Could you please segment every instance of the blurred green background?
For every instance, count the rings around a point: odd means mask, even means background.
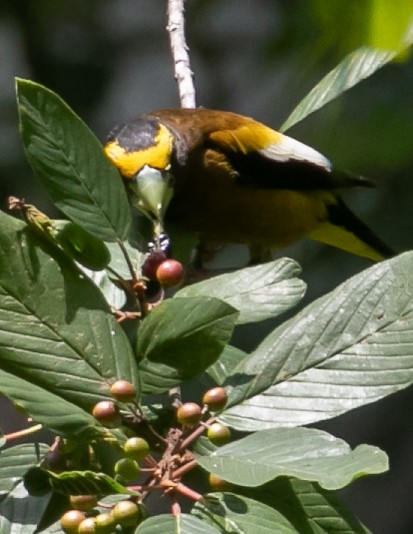
[[[0,6],[0,185],[2,209],[9,194],[25,198],[52,216],[56,215],[46,196],[35,181],[25,160],[19,137],[14,92],[14,76],[28,78],[47,86],[61,95],[103,141],[113,125],[153,109],[179,105],[166,31],[166,0],[74,0],[67,2],[52,0],[3,0]],[[350,52],[364,44],[391,46],[394,32],[406,23],[412,11],[412,0],[190,0],[187,4],[187,34],[199,105],[233,111],[251,116],[275,128],[279,127],[295,106],[320,79]],[[346,196],[346,201],[374,230],[398,252],[413,247],[413,59],[405,53],[400,60],[390,65],[287,132],[324,153],[339,167],[367,176],[378,183],[377,191],[357,191]],[[391,472],[383,476],[359,480],[343,493],[343,498],[374,533],[413,533],[413,508],[410,501],[413,488],[413,420],[412,415],[413,391],[407,390],[380,402],[319,425],[354,445],[364,442],[381,446],[390,456]],[[293,256],[303,266],[303,276],[309,285],[306,303],[369,265],[367,261],[327,247],[304,241],[277,254]],[[251,348],[273,324],[265,324],[262,331],[246,328],[236,341],[245,348]],[[223,251],[222,261],[240,265],[245,257],[238,246]],[[0,416],[0,423],[6,431],[14,427],[15,421],[7,411]]]

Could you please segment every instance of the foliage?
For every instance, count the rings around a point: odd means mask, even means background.
[[[259,526],[261,532],[366,532],[366,528],[341,504],[333,492],[359,477],[386,471],[387,455],[373,446],[361,444],[353,450],[345,442],[321,430],[300,427],[335,416],[409,386],[413,380],[413,363],[410,349],[413,311],[412,252],[369,268],[310,305],[270,333],[249,355],[231,346],[231,336],[238,325],[273,318],[297,304],[306,290],[295,261],[283,259],[210,279],[179,290],[173,298],[151,303],[140,271],[146,256],[144,249],[133,247],[129,207],[120,176],[104,157],[101,147],[89,129],[55,93],[33,82],[17,80],[17,96],[23,145],[38,179],[70,222],[53,221],[25,202],[11,203],[22,211],[24,222],[2,212],[0,239],[0,391],[55,435],[54,445],[11,446],[0,454],[0,532],[61,532],[57,520],[68,507],[67,495],[97,494],[99,505],[91,515],[112,506],[118,499],[131,499],[143,506],[140,526],[116,526],[118,532],[255,532]],[[295,123],[393,59],[397,51],[360,50],[349,56],[315,88],[286,124]],[[207,383],[226,387],[229,403],[215,415],[204,408],[202,425],[180,427],[174,418],[176,388],[197,392],[199,402]],[[132,434],[144,437],[152,451],[141,464],[149,471],[132,485],[114,473],[116,462],[124,456],[123,445]],[[120,379],[132,383],[138,393],[134,402],[118,403],[123,424],[108,429],[90,414],[99,400],[113,401],[109,387]],[[217,449],[202,433],[215,420],[248,433]],[[193,471],[216,475],[230,485],[228,491],[210,492],[189,477]],[[171,514],[162,514],[142,504],[152,491],[171,495]],[[182,514],[178,498],[186,497],[192,505]]]

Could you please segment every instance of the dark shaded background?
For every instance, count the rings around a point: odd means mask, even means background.
[[[54,216],[54,209],[33,178],[20,144],[14,95],[14,76],[29,78],[47,86],[60,94],[103,140],[113,125],[152,109],[179,105],[165,26],[165,0],[73,0],[66,2],[47,0],[3,0],[0,7],[0,190],[2,208],[9,194],[22,197]],[[348,53],[364,43],[367,33],[363,3],[358,0],[224,0],[193,0],[187,2],[187,31],[199,105],[230,110],[252,116],[276,128],[314,84]],[[347,202],[386,241],[399,251],[413,247],[413,61],[406,56],[404,61],[391,65],[292,129],[290,134],[323,152],[340,167],[372,178],[379,186],[377,191],[361,191],[346,197]],[[343,498],[374,533],[413,533],[413,425],[411,413],[413,394],[410,389],[320,425],[353,445],[364,442],[382,447],[390,456],[391,469],[388,474],[359,480],[343,493]],[[366,261],[315,243],[302,242],[282,252],[300,261],[309,287],[306,303],[369,265]],[[243,330],[237,342],[251,349],[265,333],[254,328]],[[5,402],[0,407],[0,424],[6,432],[18,426],[13,414]],[[242,250],[236,247],[226,251],[222,261],[243,262]]]

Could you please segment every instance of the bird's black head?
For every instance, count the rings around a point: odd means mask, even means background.
[[[173,137],[170,131],[158,120],[154,118],[142,118],[142,117],[113,129],[109,136],[104,148],[106,154],[109,159],[119,170],[124,177],[131,179],[135,177],[145,165],[163,171],[169,167],[173,148]]]

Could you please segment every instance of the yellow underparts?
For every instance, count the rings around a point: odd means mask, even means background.
[[[161,170],[167,168],[170,163],[170,158],[172,150],[173,138],[167,128],[160,124],[159,131],[154,140],[154,145],[143,149],[132,151],[127,151],[115,140],[110,142],[105,145],[104,150],[106,155],[109,159],[119,170],[125,178],[132,178],[146,165]]]
[[[201,173],[195,169],[189,171],[191,178],[174,198],[173,214],[176,221],[193,230],[198,231],[219,241],[236,243],[261,244],[266,246],[283,247],[308,234],[320,224],[326,221],[328,215],[327,204],[335,201],[333,195],[324,191],[297,191],[241,187],[236,183],[237,177],[228,172],[225,157],[208,150],[203,159],[209,171],[213,166],[213,171]]]

